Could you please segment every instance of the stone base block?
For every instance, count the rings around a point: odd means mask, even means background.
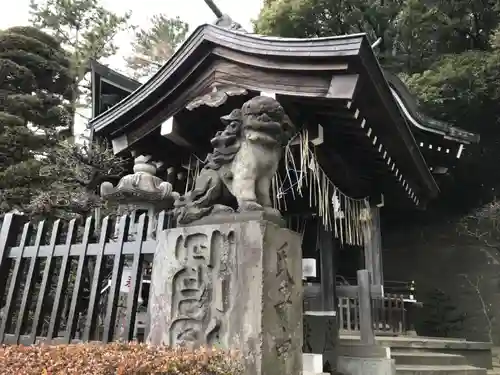
[[[394,360],[385,358],[370,358],[348,357],[340,356],[337,361],[337,370],[344,375],[396,375],[396,370]]]
[[[316,374],[323,373],[323,355],[319,354],[304,353],[302,359],[303,357],[303,370],[304,372],[308,372]]]
[[[370,345],[354,344],[352,345],[341,345],[339,348],[339,356],[337,360],[337,371],[345,375],[396,375],[395,361],[391,359],[390,348],[383,347],[378,345]]]
[[[321,354],[323,361],[323,368],[328,371],[331,371],[336,368],[336,364],[338,353],[338,338],[339,336],[337,319],[335,311],[324,311],[320,312],[306,311],[304,314],[304,334],[303,353],[308,353]]]
[[[300,375],[302,371],[302,271],[301,240],[298,234],[266,221],[248,220],[177,228],[164,231],[158,240],[158,247],[154,258],[149,307],[150,330],[147,341],[152,344],[162,344],[187,347],[214,346],[237,350],[242,354],[247,375]]]

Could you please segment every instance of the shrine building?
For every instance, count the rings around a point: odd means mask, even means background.
[[[92,118],[89,125],[94,139],[107,139],[116,155],[146,155],[159,164],[156,176],[172,184],[175,191],[183,193],[191,186],[208,153],[212,151],[210,141],[216,132],[224,128],[220,118],[253,97],[260,95],[273,97],[281,104],[297,129],[297,134],[287,147],[281,167],[273,185],[273,197],[289,226],[303,235],[303,274],[305,290],[304,309],[306,330],[331,334],[331,338],[315,341],[305,332],[304,352],[324,354],[326,368],[335,364],[335,349],[323,349],[329,339],[332,347],[359,336],[358,306],[351,287],[356,286],[356,270],[369,270],[371,286],[377,296],[374,304],[373,323],[376,334],[405,337],[413,332],[411,314],[418,314],[418,299],[413,295],[410,280],[396,293],[384,279],[382,252],[383,238],[379,224],[384,215],[422,210],[440,195],[440,179],[466,156],[466,150],[479,142],[479,136],[427,116],[421,111],[415,98],[397,76],[382,69],[375,53],[365,34],[306,39],[268,37],[208,24],[198,27],[159,71],[142,84],[96,62],[92,63]]]

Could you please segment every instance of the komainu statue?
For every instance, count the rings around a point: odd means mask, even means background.
[[[197,178],[193,189],[175,202],[174,215],[181,226],[210,215],[226,212],[233,212],[235,207],[239,212],[256,211],[265,211],[270,214],[280,216],[279,212],[273,208],[270,193],[271,181],[277,170],[282,154],[283,147],[293,135],[293,126],[281,105],[274,98],[258,96],[244,103],[241,109],[236,109],[220,119],[226,127],[224,131],[219,131],[211,141],[214,151],[207,156],[204,167]]]

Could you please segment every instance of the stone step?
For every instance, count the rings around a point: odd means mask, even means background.
[[[442,353],[460,355],[465,357],[467,364],[479,368],[492,368],[492,344],[485,342],[473,342],[462,339],[448,338],[436,338],[408,336],[391,337],[385,336],[376,336],[377,343],[381,346],[391,348],[391,356],[396,353],[403,352],[429,352],[433,353],[437,352]],[[348,345],[359,342],[359,336],[350,336],[342,335],[340,341],[340,345]]]
[[[446,366],[453,365],[467,365],[467,361],[465,357],[460,355],[456,354],[433,352],[425,352],[403,351],[392,351],[391,356],[395,361],[396,365],[425,365],[429,366],[438,365],[442,365]]]
[[[407,365],[396,365],[396,375],[487,375],[487,370],[485,369],[475,367],[466,365],[448,366],[441,366]]]
[[[474,342],[459,338],[436,338],[416,336],[377,336],[376,339],[377,343],[383,346],[388,346],[392,348],[403,348],[428,349],[441,348],[445,347],[449,349],[461,349],[484,350],[491,350],[492,344],[485,342]],[[353,335],[340,335],[340,342],[344,344],[359,341],[359,336]]]

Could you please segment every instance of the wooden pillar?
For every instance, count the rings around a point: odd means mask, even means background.
[[[371,345],[375,344],[375,338],[373,326],[372,309],[371,301],[372,301],[371,289],[369,272],[366,270],[358,270],[357,273],[358,288],[360,327],[361,343],[367,345]]]
[[[371,285],[383,285],[383,277],[382,254],[381,238],[380,217],[380,211],[379,207],[371,207],[369,210],[369,218],[363,227],[364,241],[364,249],[365,267],[369,272]]]
[[[336,274],[335,270],[334,257],[336,249],[335,248],[334,236],[332,232],[325,229],[323,225],[320,225],[319,232],[320,230],[319,237],[321,280],[322,311],[336,311],[336,301],[335,280]]]

